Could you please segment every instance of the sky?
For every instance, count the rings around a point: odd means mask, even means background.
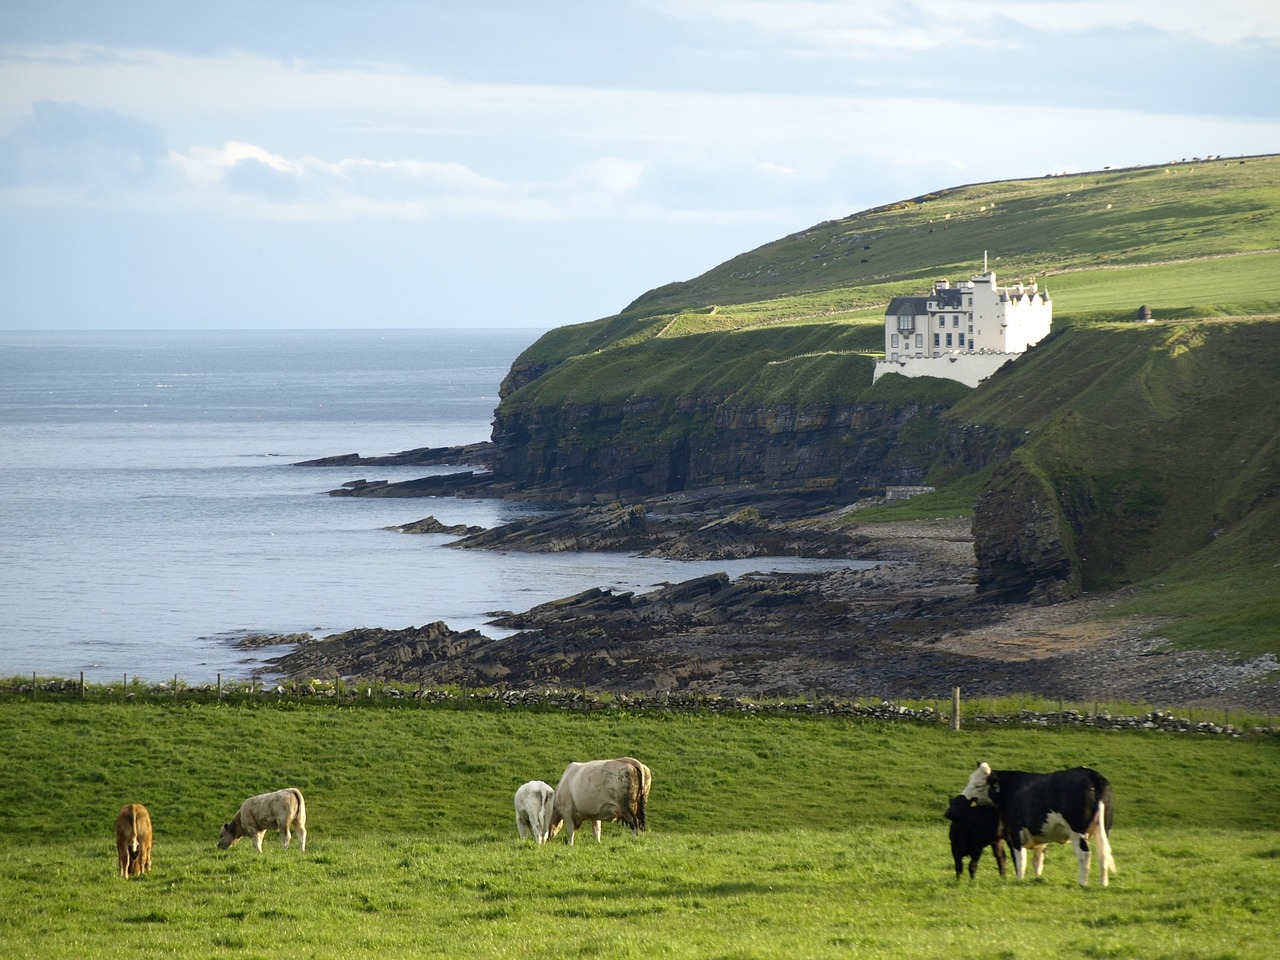
[[[566,0],[0,0],[0,330],[123,329],[554,327],[612,315],[650,288],[699,275],[731,257],[827,220],[954,185],[1192,158],[1280,152],[1280,3],[1267,0]]]

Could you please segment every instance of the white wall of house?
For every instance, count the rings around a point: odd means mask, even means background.
[[[955,380],[974,388],[983,380],[990,376],[1005,363],[1017,358],[1020,354],[1010,353],[979,353],[967,354],[953,353],[945,356],[928,358],[909,358],[896,361],[878,361],[874,366],[873,383],[886,373],[896,373],[909,378],[928,376]]]
[[[994,272],[985,272],[953,286],[948,280],[936,281],[932,291],[924,297],[895,297],[885,315],[885,364],[896,364],[924,359],[948,359],[970,355],[1022,353],[1049,333],[1052,320],[1052,303],[1046,291],[1040,291],[1036,283],[998,287]],[[996,368],[1009,358],[1005,356],[993,368],[990,363],[937,366],[939,370],[964,371]],[[940,376],[970,382],[971,374],[953,376],[945,372],[905,374]],[[875,378],[888,371],[877,364]]]

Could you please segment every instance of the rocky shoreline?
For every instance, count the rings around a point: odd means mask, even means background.
[[[731,581],[724,575],[697,578],[640,595],[596,589],[523,611],[493,611],[496,638],[477,631],[456,632],[441,622],[397,631],[370,627],[322,638],[291,638],[292,650],[264,664],[262,674],[298,680],[341,676],[409,683],[527,690],[556,687],[635,695],[673,694],[753,698],[802,697],[944,699],[959,685],[968,699],[1027,695],[1075,703],[1119,702],[1280,713],[1275,656],[1242,660],[1206,651],[1174,651],[1158,636],[1158,624],[1117,621],[1107,615],[1116,598],[1096,597],[1056,604],[1008,604],[979,596],[969,520],[850,524],[850,508],[830,509],[810,498],[787,498],[743,488],[718,488],[624,504],[589,505],[488,530],[442,528],[432,517],[395,529],[454,533],[453,548],[541,551],[623,550],[684,559],[796,556],[875,561],[870,569],[837,568],[818,574],[757,573]],[[493,491],[462,485],[467,495],[493,495]]]

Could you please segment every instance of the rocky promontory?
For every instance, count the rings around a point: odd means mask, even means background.
[[[1208,652],[1175,652],[1158,638],[1157,624],[1108,620],[1109,597],[1039,605],[1001,603],[978,594],[969,520],[943,520],[861,524],[849,532],[845,510],[802,519],[738,517],[728,537],[740,555],[765,541],[788,538],[795,555],[819,555],[838,542],[851,562],[814,574],[759,572],[732,579],[722,572],[637,593],[595,588],[523,611],[494,611],[490,630],[454,631],[441,622],[400,629],[366,628],[321,638],[291,638],[293,650],[264,664],[262,672],[300,680],[337,677],[378,679],[416,684],[519,689],[570,688],[632,694],[682,692],[731,697],[833,697],[946,698],[959,685],[968,699],[1028,694],[1075,703],[1109,701],[1280,711],[1280,698],[1265,678],[1278,668],[1273,656],[1244,660]],[[707,556],[722,548],[725,523],[642,515],[633,504],[574,510],[465,537],[454,544],[462,549],[597,549],[607,543],[634,550],[639,543]]]

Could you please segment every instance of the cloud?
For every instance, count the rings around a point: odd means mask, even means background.
[[[93,191],[124,184],[137,184],[154,179],[166,155],[161,131],[157,127],[106,108],[42,100],[31,104],[30,111],[11,132],[0,138],[0,184],[76,185]]]
[[[860,0],[855,4],[839,0],[652,0],[653,8],[674,19],[711,21],[739,26],[826,52],[842,49],[849,56],[876,50],[916,51],[946,47],[954,49],[1009,42],[1008,24],[1037,35],[1139,28],[1225,45],[1280,41],[1280,6],[1268,0],[1221,0],[1209,5],[1200,0],[1039,0],[988,0],[980,5],[968,0]]]

